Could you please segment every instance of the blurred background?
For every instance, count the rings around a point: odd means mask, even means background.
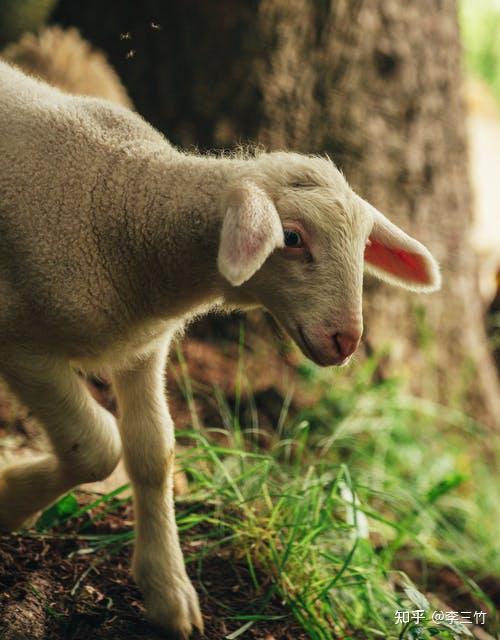
[[[264,313],[209,319],[194,324],[172,358],[168,389],[184,452],[180,456],[180,484],[201,501],[210,493],[228,530],[241,534],[232,509],[255,493],[250,476],[269,492],[269,503],[257,505],[249,537],[228,548],[265,574],[301,629],[289,633],[287,625],[257,632],[258,618],[242,632],[252,637],[372,638],[462,637],[468,631],[481,640],[497,637],[500,594],[500,480],[498,471],[500,415],[500,8],[499,0],[329,0],[145,0],[140,1],[0,0],[0,56],[70,92],[107,97],[135,109],[178,146],[200,152],[234,148],[247,143],[311,153],[328,153],[356,191],[429,247],[442,265],[443,291],[429,296],[409,294],[365,277],[365,337],[355,364],[341,371],[322,371],[302,358]],[[4,389],[0,401],[0,426],[6,458],[44,446],[31,420]],[[404,630],[395,626],[393,611],[398,608],[488,611],[487,625],[409,623]],[[71,499],[47,516],[41,529],[60,526],[82,509]],[[93,393],[112,411],[117,408],[104,371],[102,379],[89,380]],[[281,502],[275,486],[286,487],[317,515],[295,512],[294,500]],[[214,637],[220,637],[228,612],[213,611]],[[122,468],[101,490],[109,493],[127,481]],[[267,592],[258,579],[246,601],[261,603]],[[291,518],[297,525],[296,539],[284,544]],[[263,456],[272,471],[263,472],[251,455]],[[261,606],[260,623],[273,619]],[[254,544],[264,536],[270,546]]]

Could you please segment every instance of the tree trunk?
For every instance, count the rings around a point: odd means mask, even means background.
[[[354,188],[410,233],[427,244],[442,263],[444,286],[441,292],[428,297],[408,294],[367,278],[365,302],[366,344],[374,349],[390,342],[389,367],[410,372],[414,389],[428,397],[452,403],[464,394],[472,414],[493,425],[500,415],[500,396],[497,376],[486,341],[477,286],[475,257],[469,243],[471,208],[464,112],[461,96],[460,44],[454,0],[422,0],[410,4],[393,0],[194,0],[125,2],[119,0],[76,2],[61,0],[54,18],[58,23],[79,25],[83,35],[106,51],[126,85],[139,111],[176,143],[186,147],[195,144],[202,149],[234,146],[236,142],[257,141],[269,147],[330,154]]]

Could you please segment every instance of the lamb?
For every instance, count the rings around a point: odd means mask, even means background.
[[[152,622],[176,637],[187,638],[194,627],[204,628],[197,597],[186,573],[175,523],[172,489],[174,430],[164,393],[164,369],[172,337],[193,317],[216,307],[227,310],[266,307],[308,358],[323,366],[346,364],[362,335],[362,267],[393,284],[419,291],[434,291],[440,286],[439,269],[430,252],[353,192],[329,158],[281,152],[216,157],[185,153],[175,148],[139,116],[125,108],[97,98],[70,96],[0,62],[0,374],[43,425],[54,451],[32,461],[13,464],[0,472],[0,529],[19,530],[38,512],[76,485],[108,476],[123,454],[133,488],[137,534],[132,569]],[[105,364],[111,367],[120,410],[119,423],[92,398],[74,371],[74,365],[91,371]]]

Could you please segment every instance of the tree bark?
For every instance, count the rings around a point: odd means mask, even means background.
[[[346,175],[352,186],[402,227],[428,245],[442,264],[444,290],[429,297],[407,294],[367,277],[365,301],[366,343],[370,349],[390,343],[389,368],[410,373],[413,389],[427,397],[453,404],[464,397],[471,413],[493,426],[500,415],[499,383],[484,332],[474,253],[469,243],[471,206],[464,110],[461,94],[460,42],[454,0],[423,0],[406,4],[395,0],[194,0],[125,2],[118,0],[77,2],[62,0],[53,19],[60,23],[79,26],[84,36],[107,52],[140,111],[176,144],[206,148],[233,147],[237,142],[258,141],[267,147],[329,154]]]

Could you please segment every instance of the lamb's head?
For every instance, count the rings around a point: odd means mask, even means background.
[[[248,166],[223,199],[224,219],[220,239],[218,266],[221,273],[232,286],[227,288],[226,297],[232,303],[261,305],[268,309],[306,355],[320,365],[344,364],[357,347],[362,334],[362,289],[364,269],[389,282],[417,291],[433,291],[441,286],[437,263],[425,247],[405,233],[352,191],[342,175],[328,159],[289,153],[263,154],[248,162]]]

